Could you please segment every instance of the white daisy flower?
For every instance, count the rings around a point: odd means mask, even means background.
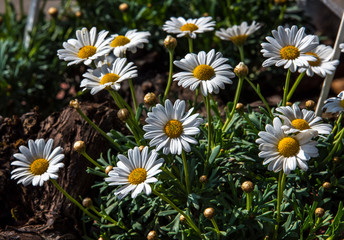
[[[70,39],[62,44],[65,49],[61,49],[57,52],[60,59],[67,61],[72,61],[67,64],[68,65],[78,64],[82,62],[86,65],[90,65],[93,59],[94,60],[109,53],[110,49],[108,45],[111,40],[110,38],[106,39],[104,38],[108,35],[108,31],[102,31],[97,34],[96,31],[96,27],[93,27],[89,32],[86,27],[81,30],[77,30],[76,35],[77,39]]]
[[[52,152],[53,139],[49,139],[46,144],[44,139],[38,139],[34,141],[29,139],[28,144],[29,148],[20,145],[19,149],[21,153],[17,153],[12,156],[18,160],[12,162],[11,165],[18,167],[11,172],[11,179],[19,179],[17,183],[19,184],[21,183],[25,186],[31,184],[34,186],[43,186],[43,183],[51,178],[52,179],[57,179],[58,177],[57,173],[60,168],[64,167],[64,164],[60,162],[64,159],[64,154],[62,154],[63,149],[61,147],[57,147]]]
[[[222,28],[221,27],[219,31],[216,31],[215,35],[219,37],[221,39],[227,41],[232,41],[234,44],[239,46],[244,44],[246,41],[247,37],[256,31],[261,27],[260,24],[259,24],[254,21],[252,23],[249,27],[246,21],[244,22],[243,22],[239,25],[234,25],[231,27],[226,29]]]
[[[161,158],[157,159],[158,155],[155,150],[148,152],[148,148],[149,147],[145,146],[141,153],[138,147],[128,150],[128,158],[121,154],[117,155],[119,160],[116,167],[112,169],[109,173],[109,177],[104,180],[110,184],[108,185],[125,185],[116,190],[115,194],[119,199],[123,198],[131,192],[131,197],[134,198],[143,191],[148,195],[151,194],[152,190],[150,184],[159,181],[154,176],[163,171],[159,169],[163,164],[164,160]]]
[[[136,66],[131,62],[126,64],[127,60],[126,58],[117,58],[110,66],[106,63],[95,69],[94,70],[90,69],[82,76],[86,78],[83,79],[80,86],[85,88],[82,90],[91,89],[90,93],[93,95],[104,89],[112,89],[118,91],[120,88],[120,83],[125,80],[132,78],[137,77],[137,73]]]
[[[341,43],[339,46],[341,50],[341,52],[344,52],[344,43]]]
[[[322,109],[326,109],[325,113],[326,112],[332,113],[343,112],[344,110],[344,91],[343,91],[339,93],[337,97],[333,97],[326,100],[324,105]]]
[[[185,88],[189,87],[193,91],[200,85],[201,90],[203,95],[206,96],[210,93],[219,93],[219,89],[225,89],[225,84],[230,84],[233,82],[229,79],[235,77],[235,74],[231,71],[232,67],[228,64],[225,63],[229,60],[227,58],[223,58],[222,54],[218,52],[216,54],[214,49],[207,53],[202,51],[197,54],[191,53],[187,54],[184,59],[182,59],[179,61],[174,61],[174,64],[187,72],[183,72],[177,73],[173,75],[174,81],[178,81],[178,85],[181,85]]]
[[[316,149],[317,142],[310,140],[318,134],[315,130],[311,130],[304,132],[299,132],[298,134],[291,136],[286,134],[282,129],[282,123],[280,119],[276,117],[273,121],[273,125],[267,124],[266,127],[266,131],[262,131],[257,134],[261,137],[255,141],[259,144],[260,152],[258,156],[262,158],[265,158],[263,162],[264,165],[268,164],[268,170],[276,172],[283,170],[285,174],[288,174],[299,166],[302,170],[307,171],[308,168],[307,161],[314,157],[319,156],[317,147]]]
[[[307,76],[313,76],[315,72],[316,74],[323,78],[328,74],[332,74],[336,69],[336,67],[339,63],[339,61],[337,60],[330,61],[331,58],[333,53],[333,50],[330,46],[320,45],[314,49],[309,52],[307,52],[304,54],[314,56],[316,59],[316,61],[309,61],[309,67],[307,68],[302,67],[298,70],[300,73],[306,71]]]
[[[163,26],[163,30],[169,33],[177,34],[177,37],[183,37],[185,36],[194,39],[196,38],[197,34],[206,32],[215,30],[214,29],[215,23],[215,21],[211,21],[213,17],[203,17],[196,19],[188,19],[186,20],[182,17],[174,18],[176,17],[171,17],[171,19],[165,22]]]
[[[292,107],[288,106],[284,107],[279,107],[275,110],[280,113],[275,115],[283,120],[284,124],[282,128],[287,134],[307,131],[310,129],[315,130],[321,135],[326,135],[330,134],[332,130],[332,126],[329,124],[321,123],[322,119],[321,117],[316,116],[314,112],[304,109],[301,110],[298,105],[294,104],[293,103]]]
[[[293,26],[291,29],[278,26],[278,31],[274,30],[272,32],[273,37],[266,37],[266,40],[270,43],[263,43],[261,44],[263,48],[261,51],[264,57],[268,57],[268,59],[263,62],[262,66],[265,67],[273,65],[276,65],[277,67],[284,66],[285,70],[289,68],[291,72],[295,72],[298,67],[309,67],[309,61],[316,61],[317,59],[313,56],[306,54],[306,52],[310,52],[312,50],[318,45],[317,38],[312,35],[305,35],[304,31],[306,30],[303,27],[298,30],[297,26]]]
[[[131,52],[136,54],[137,48],[142,48],[144,47],[144,43],[149,43],[148,38],[151,34],[148,32],[139,32],[138,33],[136,29],[128,31],[125,35],[120,35],[116,34],[112,35],[111,38],[112,39],[109,45],[113,52],[116,57],[122,57],[126,54],[127,50]]]
[[[150,142],[150,146],[157,146],[156,149],[158,151],[163,148],[163,153],[167,154],[171,153],[180,155],[183,151],[190,152],[191,148],[189,144],[198,144],[197,140],[190,136],[197,135],[200,131],[199,126],[204,121],[200,118],[198,118],[199,113],[191,115],[193,108],[191,109],[185,114],[185,101],[177,99],[173,106],[171,102],[168,98],[165,102],[165,107],[158,103],[148,114],[148,118],[146,118],[147,125],[143,126],[143,128],[146,132],[144,136],[145,139],[152,139]]]

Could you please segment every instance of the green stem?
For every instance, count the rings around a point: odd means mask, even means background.
[[[186,156],[184,150],[182,150],[182,157],[184,169],[185,176],[185,180],[187,192],[189,194],[191,193],[190,188],[189,174],[188,169],[186,158]]]
[[[344,128],[339,132],[338,132],[336,136],[338,135],[339,136],[338,139],[337,139],[335,144],[330,152],[327,156],[322,162],[323,163],[325,163],[331,159],[332,159],[332,157],[336,152],[339,146],[342,141],[344,134]]]
[[[120,224],[108,215],[106,214],[100,213],[100,212],[96,210],[96,209],[93,205],[90,207],[88,208],[90,209],[100,217],[107,220],[112,223],[116,226],[117,226],[125,230],[126,230],[128,229],[124,226]]]
[[[305,76],[306,72],[307,71],[303,72],[300,74],[299,75],[297,79],[290,90],[287,96],[287,100],[285,101],[289,101],[293,95],[296,89],[303,78]]]
[[[241,62],[244,62],[244,53],[243,46],[241,45],[239,45],[237,46],[239,51],[240,55]]]
[[[246,121],[251,127],[254,132],[258,135],[259,131],[249,118],[244,112],[240,111],[241,116],[244,117],[244,118]]]
[[[244,79],[243,77],[239,77],[238,87],[237,85],[237,87],[235,96],[233,106],[231,112],[229,116],[226,120],[222,128],[223,133],[226,129],[227,129],[228,125],[232,119],[235,113],[237,103],[238,103],[240,97],[241,91],[243,84]]]
[[[320,223],[321,218],[319,217],[317,217],[316,223],[315,223],[308,236],[306,239],[306,240],[310,240],[315,239],[315,238],[314,234],[316,230],[317,230]]]
[[[187,193],[187,189],[186,191],[185,187],[179,180],[170,170],[165,167],[161,167],[160,169],[165,173],[168,175],[177,182],[179,186],[183,191]]]
[[[285,187],[286,176],[283,171],[282,169],[279,174],[278,186],[277,203],[277,214],[275,227],[274,232],[274,240],[277,240],[278,234],[279,225],[280,221],[281,205],[283,198],[284,187]]]
[[[81,152],[80,152],[83,156],[93,164],[99,168],[100,168],[101,171],[105,171],[105,168],[98,163],[89,156],[86,152],[87,151],[83,151]]]
[[[169,205],[179,213],[184,216],[186,220],[190,227],[192,227],[199,236],[203,239],[203,237],[201,231],[199,229],[187,214],[186,214],[179,208],[170,200],[166,197],[158,192],[154,189],[152,187],[152,193],[153,193],[169,204]]]
[[[188,41],[189,49],[189,53],[193,53],[193,41],[191,37],[187,37]]]
[[[208,94],[205,98],[207,112],[208,124],[208,142],[207,155],[208,153],[207,159],[205,163],[205,168],[206,168],[210,156],[211,150],[213,146],[213,139],[212,122],[211,109],[210,102],[210,98]]]
[[[217,235],[217,239],[219,240],[220,238],[220,231],[216,222],[214,218],[212,218],[210,219],[215,229]]]
[[[93,219],[99,222],[100,220],[99,218],[91,213],[85,208],[76,200],[65,191],[54,179],[50,179],[50,180],[60,192],[62,192],[64,196],[65,196],[73,203],[78,207],[87,215]]]
[[[246,193],[246,201],[247,199],[246,206],[246,207],[249,212],[252,208],[252,203],[253,197],[252,192],[250,193]]]
[[[136,112],[137,106],[137,101],[134,88],[132,81],[132,79],[129,79],[129,81],[130,91],[132,96],[134,107],[134,112]]]
[[[105,138],[115,147],[119,150],[121,150],[122,149],[120,145],[116,142],[102,130],[95,124],[84,114],[80,108],[78,108],[76,109],[80,116],[86,121],[98,132]]]
[[[291,72],[289,68],[288,70],[285,83],[284,90],[283,99],[282,106],[286,106],[288,92],[290,79],[291,75]]]
[[[163,99],[163,103],[164,103],[166,99],[171,86],[172,81],[173,67],[173,56],[174,50],[169,50],[169,75],[168,82],[164,95]]]
[[[331,134],[335,134],[335,133],[337,130],[342,120],[344,113],[344,112],[341,112],[338,118],[332,131]]]

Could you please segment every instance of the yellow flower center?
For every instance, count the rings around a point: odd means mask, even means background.
[[[46,172],[49,166],[49,162],[45,159],[37,159],[33,161],[30,166],[30,171],[31,171],[33,175],[41,175]]]
[[[183,132],[183,127],[181,122],[177,120],[171,120],[167,122],[164,128],[164,131],[167,136],[171,138],[178,138]]]
[[[308,122],[303,119],[296,119],[292,121],[292,126],[297,129],[301,130],[310,129],[310,127],[308,123]]]
[[[78,57],[84,59],[88,58],[92,56],[96,53],[97,49],[96,47],[92,46],[85,46],[79,49]]]
[[[239,35],[232,37],[228,38],[236,45],[240,45],[239,46],[244,44],[245,43],[248,36],[249,35],[243,34],[245,35]]]
[[[103,85],[110,82],[114,83],[115,82],[120,78],[120,76],[116,74],[112,73],[108,73],[106,74],[102,77],[102,78],[100,82],[101,85]]]
[[[192,23],[187,23],[183,25],[180,29],[182,31],[188,31],[192,32],[196,30],[198,30],[198,26]]]
[[[215,74],[215,73],[214,69],[210,66],[205,64],[202,64],[198,66],[193,70],[193,73],[194,77],[200,80],[210,80]]]
[[[147,171],[143,168],[135,168],[130,174],[128,180],[131,184],[137,185],[145,181],[147,177]]]
[[[304,54],[310,55],[315,57],[317,59],[314,61],[308,61],[309,65],[312,66],[319,66],[321,63],[321,61],[318,55],[312,52],[308,52]]]
[[[281,58],[284,59],[289,60],[293,60],[300,56],[300,52],[297,47],[291,46],[290,45],[288,46],[283,47],[280,51]]]
[[[344,107],[344,99],[340,101],[339,104],[343,109]]]
[[[129,43],[130,41],[130,39],[122,35],[117,36],[111,43],[110,46],[114,48],[116,47],[123,46]]]
[[[300,148],[299,142],[295,139],[291,137],[286,137],[282,139],[281,139],[278,144],[278,150],[281,155],[285,157],[289,157],[294,156],[299,152],[299,146]]]

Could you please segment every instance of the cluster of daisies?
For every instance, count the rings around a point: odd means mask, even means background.
[[[105,179],[111,185],[122,186],[114,193],[121,199],[130,193],[133,198],[143,191],[147,194],[152,193],[151,184],[157,182],[156,175],[161,172],[160,168],[164,162],[163,158],[158,158],[160,149],[163,155],[172,154],[180,155],[184,152],[191,152],[191,144],[198,144],[198,140],[194,137],[200,133],[199,127],[204,122],[197,113],[193,115],[193,107],[186,112],[186,102],[178,99],[173,103],[168,99],[162,104],[157,104],[148,115],[146,120],[147,124],[143,126],[145,140],[150,140],[149,145],[156,148],[150,151],[147,146],[142,149],[136,147],[129,150],[127,157],[119,153],[117,165],[108,173],[109,177]],[[137,69],[133,62],[128,62],[125,57],[128,52],[134,53],[148,42],[149,32],[140,32],[136,30],[130,30],[124,35],[115,34],[107,37],[108,31],[98,32],[94,26],[89,32],[86,28],[76,31],[76,39],[70,39],[62,44],[64,49],[58,50],[59,58],[69,62],[68,65],[83,63],[91,67],[83,76],[81,87],[85,90],[89,89],[91,94],[95,94],[104,89],[118,91],[122,81],[137,77]],[[307,161],[312,157],[318,156],[317,143],[313,138],[330,134],[332,127],[328,124],[321,123],[321,118],[315,116],[314,111],[302,110],[295,104],[291,107],[279,107],[272,125],[268,124],[265,131],[260,132],[258,141],[260,151],[259,156],[265,159],[263,164],[268,164],[268,170],[278,171],[283,170],[287,174],[298,166],[304,170],[308,170]],[[295,25],[291,28],[279,27],[277,31],[272,31],[273,37],[266,37],[268,43],[263,43],[262,55],[268,58],[262,66],[283,66],[293,72],[297,70],[311,76],[315,73],[321,76],[331,73],[335,70],[338,61],[331,61],[332,48],[327,46],[320,45],[317,37],[313,35],[306,35],[304,28],[299,29]],[[178,82],[179,86],[193,90],[199,88],[204,96],[215,93],[225,88],[225,84],[231,84],[235,74],[231,71],[232,67],[227,63],[228,59],[213,49],[207,53],[202,51],[197,54],[191,52],[174,64],[183,71],[173,75],[173,79]],[[52,152],[53,140],[49,139],[46,144],[42,138],[35,141],[29,140],[29,148],[22,146],[18,149],[21,151],[13,156],[18,160],[11,163],[18,168],[12,171],[12,178],[19,179],[18,183],[37,185],[42,186],[44,182],[50,179],[56,179],[58,170],[64,166],[61,162],[64,157],[61,147],[57,147]],[[204,17],[197,19],[186,19],[179,17],[168,20],[163,27],[166,32],[175,34],[180,37],[196,38],[197,34],[214,30],[215,24],[211,17]],[[246,42],[247,37],[259,29],[260,25],[254,21],[250,26],[245,22],[240,25],[225,29],[221,29],[215,33],[220,39],[231,41],[237,46],[241,46]],[[328,99],[324,107],[333,111],[344,110],[343,91],[338,97]]]

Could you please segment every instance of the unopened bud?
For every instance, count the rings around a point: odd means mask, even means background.
[[[86,146],[84,142],[85,141],[78,141],[76,142],[75,142],[73,146],[73,150],[78,152],[79,153],[84,152],[86,148]]]
[[[200,183],[204,184],[204,183],[208,182],[206,181],[208,180],[206,175],[202,175],[199,179]]]
[[[208,17],[209,15],[209,13],[208,12],[204,12],[203,15],[204,17]]]
[[[50,7],[48,10],[48,14],[52,17],[54,18],[57,17],[58,13],[58,9],[55,7]]]
[[[143,150],[145,146],[142,145],[140,146],[139,147],[140,152],[142,152],[142,150]]]
[[[204,211],[203,215],[204,213],[204,215],[207,219],[211,219],[213,218],[215,214],[215,210],[212,208],[206,208]]]
[[[69,103],[69,106],[75,109],[79,109],[80,107],[80,105],[78,99],[73,99],[75,100],[71,100]]]
[[[150,240],[157,240],[158,238],[157,232],[153,230],[149,232],[147,236],[147,239]]]
[[[80,11],[76,11],[75,14],[76,17],[79,18],[82,16],[82,12]]]
[[[173,50],[175,49],[177,45],[177,41],[176,38],[173,37],[169,35],[164,39],[164,43],[165,47],[169,50]]]
[[[294,104],[291,102],[286,102],[286,106],[292,106]]]
[[[242,111],[244,108],[244,104],[240,103],[237,103],[236,108],[237,111]]]
[[[338,156],[334,156],[336,157],[333,157],[333,162],[336,164],[340,163],[340,158]]]
[[[126,122],[128,119],[130,115],[129,110],[125,108],[120,109],[117,113],[117,116],[121,121]]]
[[[179,219],[181,223],[182,221],[182,223],[185,222],[186,219],[184,215],[180,215]]]
[[[114,167],[110,165],[106,167],[105,172],[108,176],[109,173],[113,168]]]
[[[91,198],[87,197],[88,198],[84,198],[82,202],[82,205],[87,208],[91,207],[92,205],[93,207],[93,203]]]
[[[327,182],[324,182],[322,186],[323,186],[323,188],[327,190],[331,189],[332,186],[331,183]]]
[[[144,97],[144,103],[150,106],[154,106],[156,103],[156,95],[152,92],[147,93]]]
[[[277,4],[284,4],[288,1],[286,0],[275,0],[273,1]]]
[[[242,183],[241,187],[244,192],[246,193],[250,193],[254,190],[254,186],[253,182],[249,181],[244,181],[246,182]]]
[[[99,237],[98,240],[105,240],[101,237]]]
[[[248,74],[248,67],[242,62],[241,62],[234,68],[234,72],[239,78],[243,78],[247,76]]]
[[[320,208],[316,208],[315,213],[316,216],[320,218],[323,217],[323,216],[325,212],[325,210],[324,209],[319,207]]]
[[[316,103],[312,100],[307,100],[309,101],[306,101],[305,105],[308,110],[314,110],[315,104]]]
[[[119,5],[119,10],[123,12],[127,12],[129,9],[129,5],[127,3],[123,3]]]

